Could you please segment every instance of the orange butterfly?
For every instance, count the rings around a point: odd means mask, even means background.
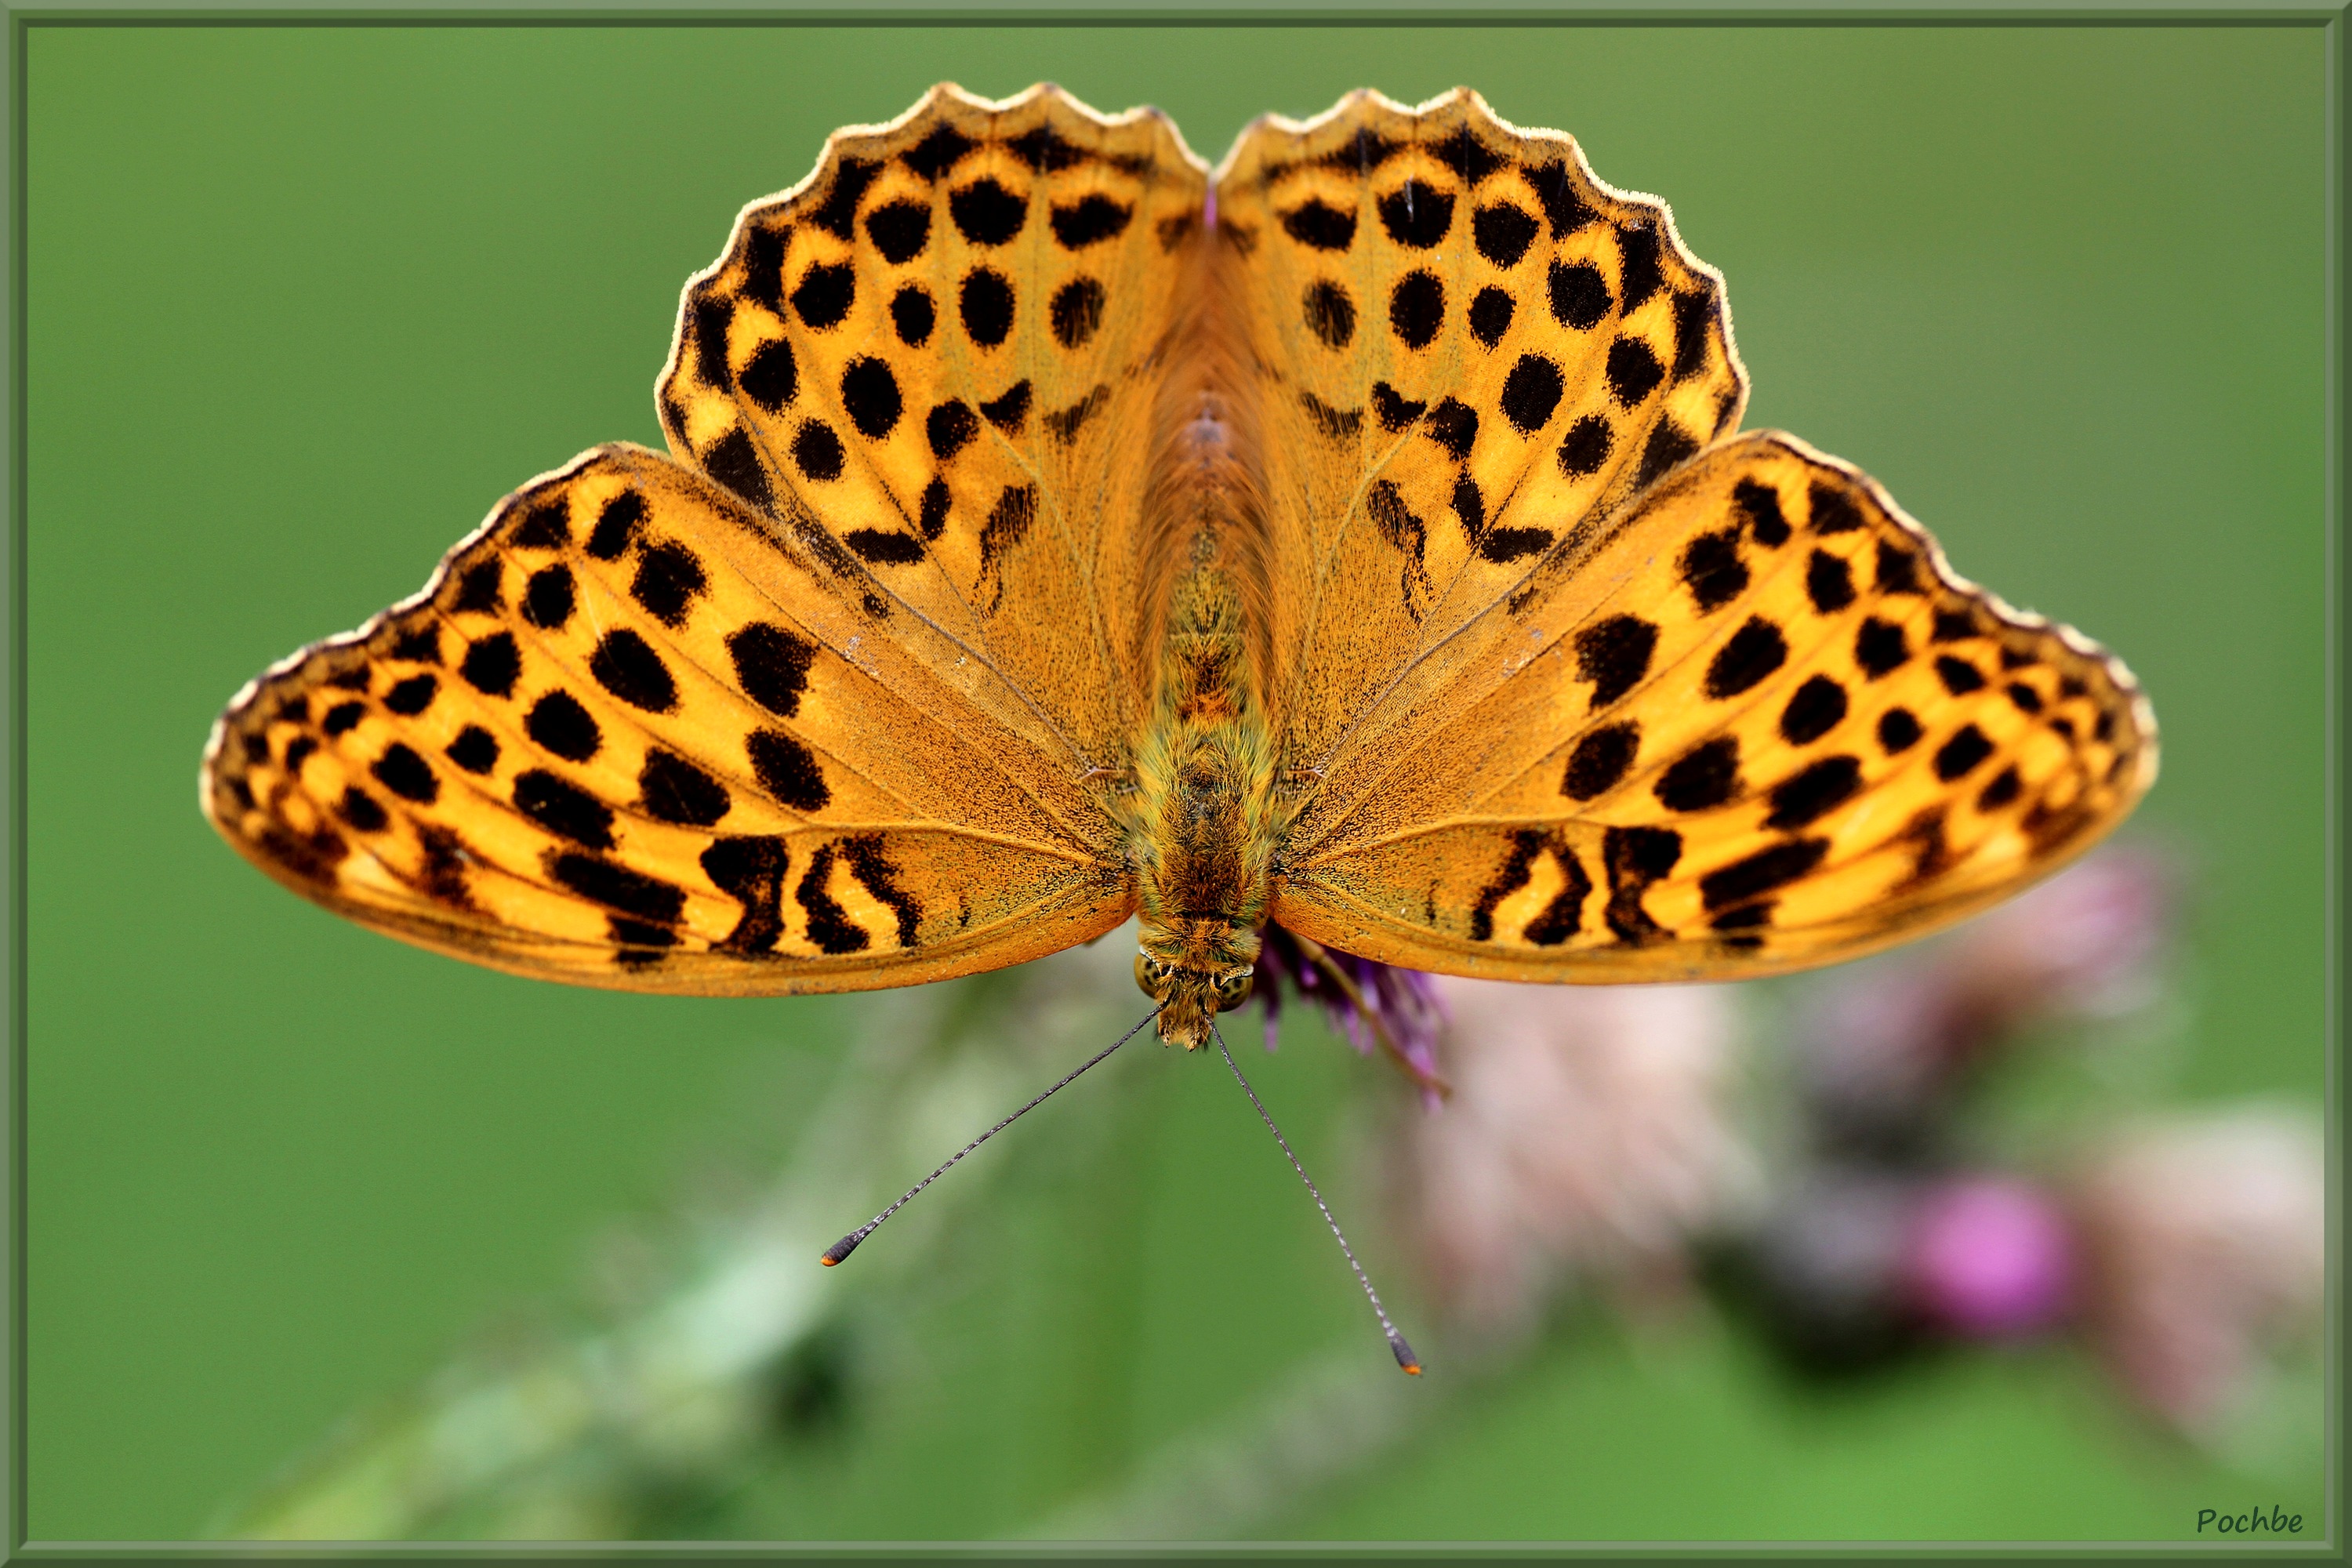
[[[2153,715],[2126,669],[2094,644],[1955,578],[1932,540],[1862,473],[1779,433],[1736,433],[1747,392],[1717,275],[1685,251],[1664,204],[1601,184],[1567,135],[1514,129],[1465,89],[1411,109],[1361,91],[1312,121],[1257,121],[1213,174],[1155,110],[1105,117],[1047,86],[994,103],[943,85],[892,124],[838,132],[807,181],[744,209],[720,260],[688,282],[657,401],[670,451],[604,445],[509,496],[412,599],[277,665],[232,700],[205,752],[203,809],[236,849],[294,889],[394,936],[524,975],[646,991],[745,994],[896,986],[1013,964],[1142,919],[1137,970],[1164,1038],[1195,1047],[1250,990],[1268,925],[1307,952],[1509,980],[1599,982],[1749,977],[1848,958],[1953,921],[2062,864],[2126,816],[2156,772]]]

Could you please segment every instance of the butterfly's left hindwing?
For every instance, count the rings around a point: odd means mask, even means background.
[[[1124,920],[1132,900],[1098,812],[1040,742],[1019,695],[986,669],[956,662],[941,636],[891,602],[820,532],[796,537],[701,477],[643,448],[610,446],[518,492],[447,559],[424,594],[352,634],[302,651],[241,692],[215,727],[201,781],[204,809],[233,846],[283,883],[355,920],[428,947],[526,975],[637,990],[744,994],[890,985],[997,967],[1088,939]]]
[[[1692,461],[1486,612],[1460,640],[1464,656],[1406,679],[1375,711],[1296,826],[1274,918],[1284,926],[1351,952],[1412,967],[1520,980],[1627,981],[1744,977],[1849,958],[1958,919],[2063,863],[2127,815],[2156,773],[2154,720],[2126,670],[2077,633],[2019,613],[1950,575],[1932,541],[1863,475],[1769,432],[1725,443]]]

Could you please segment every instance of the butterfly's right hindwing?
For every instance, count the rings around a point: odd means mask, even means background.
[[[1020,697],[891,600],[822,532],[798,538],[659,454],[612,446],[510,497],[415,600],[281,664],[240,695],[217,725],[203,776],[204,807],[231,844],[273,876],[341,913],[424,945],[523,974],[640,990],[736,994],[866,988],[997,967],[1090,938],[1123,920],[1131,900],[1098,811],[1022,725]]]

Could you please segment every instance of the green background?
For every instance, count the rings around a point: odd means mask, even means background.
[[[373,936],[299,901],[237,861],[196,815],[196,756],[215,711],[263,664],[406,595],[499,494],[598,440],[659,441],[651,395],[683,279],[716,255],[740,205],[802,178],[830,129],[894,116],[940,78],[993,95],[1050,78],[1102,109],[1156,102],[1213,161],[1254,113],[1308,114],[1367,83],[1409,101],[1468,82],[1509,120],[1573,130],[1603,179],[1671,198],[1685,241],[1725,273],[1754,391],[1750,416],[1864,464],[1939,535],[1960,571],[2106,640],[2147,682],[2164,728],[2164,773],[2136,828],[2185,850],[2197,870],[2185,1092],[2319,1094],[2323,1076],[2324,55],[2317,28],[776,27],[33,27],[26,59],[28,530],[28,1529],[37,1539],[184,1537],[357,1408],[409,1387],[471,1330],[574,1279],[585,1245],[617,1214],[655,1205],[793,1062],[837,1052],[860,1001],[688,1002],[568,991],[485,973]],[[1449,1404],[1370,1478],[1301,1501],[1282,1528],[1303,1537],[2184,1537],[2194,1509],[2248,1487],[2146,1436],[2070,1357],[1977,1358],[1828,1403],[1792,1395],[1734,1342],[1698,1331],[1660,1345],[1570,1334],[1507,1384]],[[1118,1061],[1118,1135],[1068,1139],[1076,1107],[1030,1131],[1029,1169],[941,1268],[969,1268],[990,1237],[1045,1237],[1020,1286],[922,1319],[940,1371],[917,1437],[756,1524],[846,1534],[971,1536],[1012,1529],[1189,1425],[1238,1406],[1298,1355],[1370,1340],[1309,1209],[1205,1064],[1150,1052]],[[1307,1036],[1257,1070],[1313,1163],[1353,1085],[1384,1070]],[[2317,1519],[2317,1476],[2261,1487]]]

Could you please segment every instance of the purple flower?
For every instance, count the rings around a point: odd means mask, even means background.
[[[1991,1176],[1968,1176],[1947,1182],[1923,1194],[1908,1224],[1904,1272],[1912,1307],[1934,1324],[1961,1338],[1983,1340],[2021,1338],[2048,1329],[2064,1316],[2073,1300],[2076,1271],[2075,1243],[2053,1197],[2021,1181]]]
[[[1420,1086],[1424,1102],[1433,1111],[1447,1090],[1437,1071],[1436,1043],[1447,1015],[1430,974],[1340,952],[1269,923],[1262,931],[1263,948],[1256,963],[1255,993],[1265,1007],[1265,1049],[1276,1049],[1284,985],[1320,1008],[1360,1053],[1369,1055],[1377,1044]]]

